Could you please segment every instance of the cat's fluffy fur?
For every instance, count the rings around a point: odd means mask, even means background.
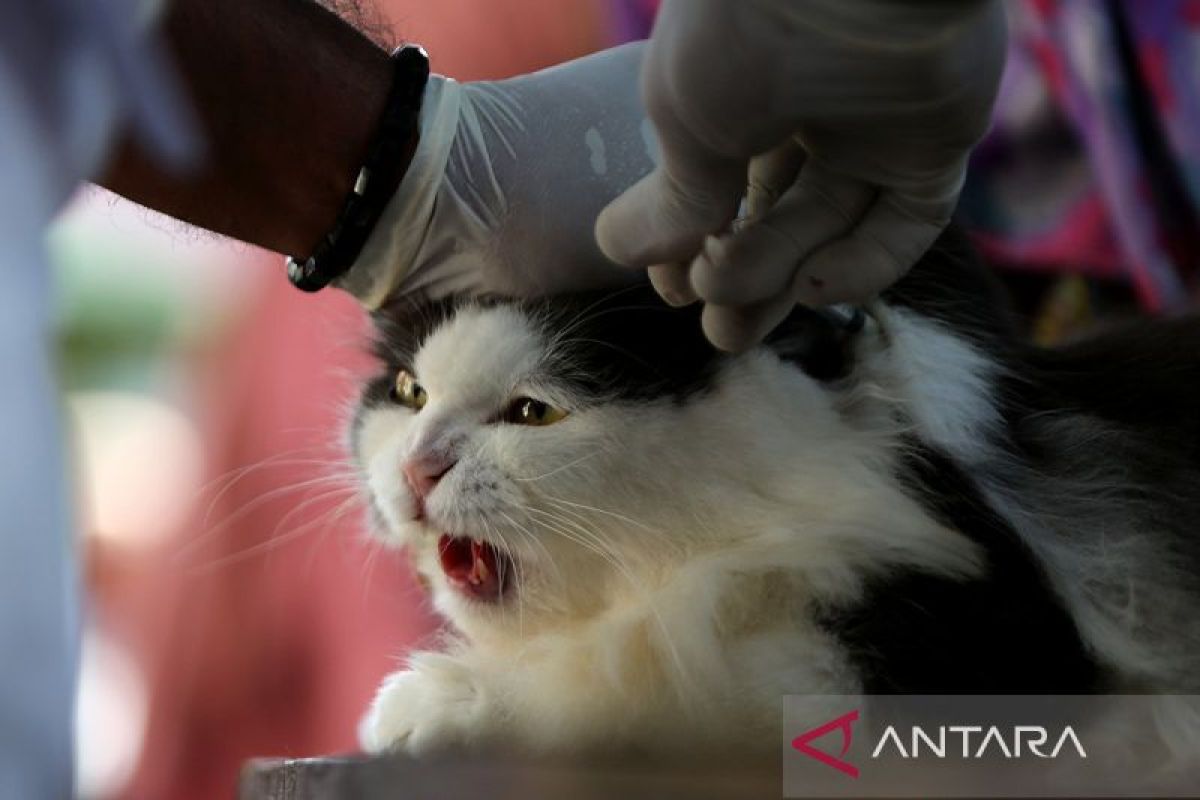
[[[1200,328],[1195,320],[1156,324],[1057,350],[1033,350],[1017,342],[987,275],[953,231],[900,284],[871,306],[867,326],[855,332],[799,308],[761,347],[736,357],[713,352],[701,335],[697,309],[668,309],[646,287],[538,302],[475,301],[421,306],[400,303],[378,315],[383,374],[367,388],[353,428],[353,442],[382,537],[407,547],[454,632],[442,651],[419,653],[384,683],[362,729],[366,747],[421,753],[448,746],[500,746],[535,751],[624,748],[776,751],[782,696],[888,692],[1021,692],[1195,689],[1200,671],[1200,420]],[[444,532],[486,540],[513,553],[516,587],[498,604],[480,603],[451,588],[437,563],[437,539]],[[456,463],[427,498],[427,519],[417,522],[400,464],[419,452],[449,453]],[[497,413],[514,396],[536,397],[570,412],[562,422],[542,428],[496,422]],[[418,412],[388,402],[387,390],[399,369],[408,368],[428,391],[428,405]]]

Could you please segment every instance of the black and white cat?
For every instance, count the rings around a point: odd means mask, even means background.
[[[452,746],[499,746],[534,752],[610,749],[777,749],[782,694],[1069,692],[1197,690],[1200,678],[1200,320],[1159,321],[1059,349],[1032,349],[1013,336],[995,286],[953,230],[855,328],[830,314],[797,309],[763,346],[737,356],[715,352],[703,338],[696,309],[669,309],[646,287],[528,302],[494,300],[417,306],[401,302],[377,315],[384,371],[365,390],[353,428],[353,445],[383,537],[407,548],[454,632],[442,652],[419,652],[383,684],[362,728],[366,748],[421,753]]]

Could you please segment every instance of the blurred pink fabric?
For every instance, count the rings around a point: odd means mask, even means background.
[[[93,557],[92,574],[105,624],[131,643],[152,690],[148,738],[128,797],[182,800],[232,796],[240,764],[249,756],[304,756],[355,749],[355,725],[383,675],[398,666],[400,656],[436,629],[422,595],[401,556],[366,544],[361,510],[326,524],[341,496],[309,502],[322,489],[337,448],[323,445],[340,438],[359,374],[366,368],[366,321],[354,302],[333,292],[307,297],[288,286],[279,257],[256,256],[245,269],[268,270],[274,277],[222,351],[205,355],[199,369],[215,489],[204,494],[189,532],[149,558],[118,566]],[[604,2],[545,0],[440,0],[436,3],[395,0],[382,4],[397,33],[428,48],[436,71],[461,79],[502,77],[557,63],[603,47],[611,41]],[[240,469],[258,463],[226,488]],[[291,488],[316,479],[310,490]]]

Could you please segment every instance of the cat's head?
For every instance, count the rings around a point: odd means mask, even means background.
[[[369,490],[380,536],[408,547],[439,608],[470,636],[514,628],[545,629],[596,613],[624,594],[664,579],[674,564],[707,548],[728,546],[751,531],[790,490],[801,457],[836,447],[840,425],[822,382],[841,375],[849,351],[836,327],[821,315],[798,309],[763,348],[736,357],[713,350],[702,334],[698,308],[670,309],[645,285],[618,291],[525,302],[488,300],[396,305],[376,315],[382,371],[365,389],[353,429],[353,448]]]

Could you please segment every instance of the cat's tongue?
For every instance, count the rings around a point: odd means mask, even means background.
[[[441,566],[448,579],[459,589],[481,600],[499,600],[512,571],[511,560],[488,543],[464,537],[454,537],[443,533],[438,543]]]

